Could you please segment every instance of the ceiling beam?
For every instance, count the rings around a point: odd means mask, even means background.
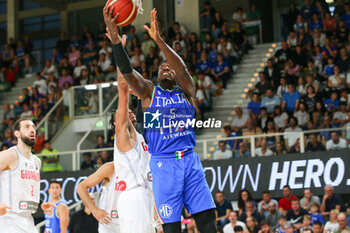
[[[66,9],[67,5],[65,2],[58,2],[54,0],[30,0],[31,2],[42,5],[44,7],[45,7],[57,10],[58,11],[62,11]]]

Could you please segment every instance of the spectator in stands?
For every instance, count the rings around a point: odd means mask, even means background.
[[[319,203],[313,202],[310,205],[310,213],[311,221],[311,225],[314,225],[314,223],[319,222],[323,225],[324,225],[324,221],[322,216],[319,211],[319,205],[320,207]]]
[[[101,68],[102,72],[107,73],[108,70],[111,63],[111,62],[107,57],[106,59],[106,54],[104,53],[100,53],[99,56],[98,66]]]
[[[273,155],[273,151],[268,148],[267,141],[264,137],[261,141],[261,146],[255,149],[255,152],[256,156],[269,156]]]
[[[243,11],[242,7],[237,7],[236,12],[235,11],[232,17],[233,21],[236,22],[242,23],[243,22],[247,19],[246,13]]]
[[[261,107],[266,107],[268,113],[271,114],[274,112],[275,105],[276,106],[277,106],[281,104],[281,100],[278,95],[274,95],[273,90],[272,88],[268,88],[265,93],[265,97],[263,98],[261,103]]]
[[[333,91],[330,96],[330,98],[326,99],[324,102],[324,104],[328,111],[332,111],[336,109],[340,105],[340,101],[339,101],[337,92]]]
[[[238,133],[247,126],[246,125],[246,124],[249,117],[247,114],[243,114],[243,112],[241,108],[240,107],[236,107],[235,110],[236,115],[235,115],[231,124],[232,130]]]
[[[238,201],[239,215],[241,215],[243,211],[247,210],[246,209],[246,206],[247,202],[252,202],[255,207],[256,207],[256,203],[253,199],[252,195],[251,194],[248,190],[244,189],[243,189],[239,192],[238,197]]]
[[[260,229],[259,224],[255,218],[254,216],[250,216],[246,218],[246,223],[248,232],[251,233],[258,233]]]
[[[13,109],[11,109],[9,104],[4,104],[4,110],[1,124],[0,125],[0,134],[4,132],[7,128],[9,123],[10,118],[14,118],[16,117],[14,112]]]
[[[253,93],[252,97],[252,101],[249,102],[247,107],[249,111],[249,115],[254,119],[256,119],[260,113],[261,102],[257,93]]]
[[[231,203],[227,200],[226,200],[224,195],[223,192],[217,192],[216,195],[216,199],[215,203],[216,209],[216,219],[217,223],[221,225],[222,227],[229,223],[229,218],[228,220],[231,211],[233,211],[233,209]]]
[[[232,151],[235,155],[237,151],[238,154],[239,148],[239,141],[241,141],[237,139],[235,140],[228,140],[227,139],[226,144],[229,145],[232,150]],[[238,134],[234,131],[232,131],[231,127],[229,125],[225,125],[223,129],[224,129],[225,138],[226,137],[231,137],[233,138],[238,136]]]
[[[42,172],[58,172],[62,170],[62,166],[59,163],[60,155],[59,157],[58,152],[56,149],[52,149],[51,146],[51,144],[49,140],[47,140],[43,142],[44,148],[40,153],[46,155],[44,156],[43,157]]]
[[[211,75],[211,69],[212,65],[209,59],[208,60],[208,55],[206,51],[207,50],[203,50],[200,58],[196,64],[196,71],[199,72],[204,72],[205,75]]]
[[[333,120],[332,123],[337,127],[342,127],[347,123],[349,119],[348,120],[347,103],[345,102],[340,102],[340,106],[338,111],[335,112],[333,116]]]
[[[329,213],[329,221],[327,221],[324,227],[324,229],[323,233],[332,232],[334,232],[338,230],[339,229],[339,225],[337,219],[337,217],[339,213],[338,209],[332,209]]]
[[[14,49],[9,46],[9,44],[5,44],[2,52],[2,65],[3,63],[4,67],[8,67],[12,62],[15,58],[15,53]]]
[[[281,142],[280,136],[276,135],[269,136],[269,134],[275,134],[279,132],[276,130],[277,126],[275,125],[273,120],[271,119],[269,119],[266,124],[267,125],[264,130],[264,132],[266,135],[265,140],[266,138],[268,149],[270,149],[273,153],[274,151],[275,153],[277,144]]]
[[[209,102],[210,104],[212,101],[212,96],[218,89],[216,85],[215,85],[210,77],[206,75],[205,74],[203,71],[199,71],[197,75],[198,77],[198,89],[201,90],[202,90]]]
[[[317,138],[316,134],[311,134],[309,137],[309,141],[306,146],[305,151],[308,152],[325,151],[325,147],[324,146]],[[304,207],[303,203],[301,201],[301,205]]]
[[[337,233],[350,232],[350,227],[348,226],[347,225],[347,218],[345,214],[346,213],[339,213],[337,217],[337,220],[339,225],[339,229],[336,231],[334,232]]]
[[[307,110],[310,114],[314,109],[314,107],[317,100],[317,95],[316,97],[315,89],[312,85],[308,85],[306,89],[306,95],[303,96],[302,100],[307,108]]]
[[[276,94],[281,98],[283,98],[284,94],[288,91],[287,81],[285,77],[281,77],[280,82],[280,84],[277,89],[277,93]]]
[[[343,149],[347,148],[347,144],[346,140],[340,137],[338,132],[331,132],[331,139],[327,141],[326,146],[327,151],[332,150],[336,150]]]
[[[0,152],[6,150],[10,148],[8,144],[2,144],[0,148]]]
[[[62,90],[64,89],[63,84],[67,82],[71,85],[75,84],[74,83],[72,76],[70,76],[67,69],[65,68],[64,67],[61,71],[61,76],[58,81],[58,85],[61,90]]]
[[[24,104],[23,105],[23,113],[19,116],[22,118],[26,118],[31,119],[32,115],[32,111],[29,106],[30,105]]]
[[[212,21],[212,25],[211,30],[214,38],[217,39],[218,39],[219,34],[221,33],[221,28],[222,26],[225,22],[223,18],[221,13],[217,11],[216,11],[214,15],[214,17]]]
[[[271,223],[269,221],[263,220],[260,222],[260,226],[261,230],[258,232],[263,233],[270,233],[274,232],[272,230]]]
[[[286,215],[288,221],[292,222],[295,229],[300,230],[302,227],[302,223],[303,217],[304,215],[308,215],[308,212],[300,207],[299,199],[296,198],[291,200],[291,209],[289,210],[288,211]]]
[[[224,60],[223,55],[219,53],[217,56],[217,60],[213,65],[213,67],[211,73],[214,77],[215,81],[222,81],[222,88],[225,89],[227,88],[227,82],[230,77],[230,71],[229,64]]]
[[[280,131],[284,131],[288,124],[288,114],[286,112],[282,112],[282,110],[280,106],[275,106],[274,109],[274,122],[277,126]]]
[[[35,75],[36,79],[33,85],[33,87],[36,87],[37,88],[39,93],[44,96],[45,95],[48,93],[48,87],[45,80],[43,79],[42,78],[40,73],[38,73]]]
[[[289,186],[287,185],[286,184],[283,188],[283,195],[284,195],[279,201],[278,206],[280,211],[285,215],[292,207],[291,203],[293,199],[297,199],[297,197],[293,195],[292,196],[292,192]]]
[[[82,233],[80,232],[89,233],[97,233],[98,231],[98,222],[93,215],[91,211],[88,207],[85,207],[73,214],[70,220],[69,224],[68,229],[70,233]],[[89,196],[94,202],[95,200],[94,195],[90,193]]]
[[[236,231],[234,231],[235,227],[240,226],[242,229],[242,231],[247,229],[246,226],[247,225],[243,222],[238,220],[238,217],[237,212],[233,211],[231,211],[229,215],[229,220],[230,222],[226,224],[223,228],[223,233],[236,233]]]
[[[296,89],[300,94],[302,98],[306,93],[306,91],[307,85],[306,87],[305,81],[303,77],[299,77],[298,80],[298,84]]]
[[[312,228],[311,223],[311,219],[310,215],[305,215],[303,216],[302,217],[302,223],[299,231],[302,233],[313,233],[311,229]]]
[[[89,65],[96,57],[98,52],[93,41],[89,40],[88,45],[83,52],[82,58],[84,61],[84,63],[85,65]]]
[[[295,91],[295,87],[294,84],[288,84],[288,92],[287,92],[283,95],[282,110],[287,112],[288,114],[292,114],[293,112],[297,110],[297,106],[299,105],[300,97],[300,96],[299,92]]]
[[[50,75],[49,74],[53,72],[56,78],[58,78],[58,74],[56,66],[54,64],[53,65],[51,60],[47,59],[46,61],[45,59],[45,65],[43,71],[41,72],[41,76],[42,76],[46,78]]]
[[[328,85],[329,90],[334,91],[339,91],[340,89],[345,87],[345,75],[341,73],[340,72],[339,66],[335,65],[333,71],[334,69],[334,74],[329,76],[328,79]]]
[[[304,197],[300,200],[300,204],[302,208],[308,210],[306,211],[310,211],[310,205],[311,203],[315,203],[320,204],[320,200],[318,196],[313,195],[311,189],[305,189],[304,192]]]
[[[340,212],[342,210],[343,204],[342,199],[338,194],[334,193],[334,188],[330,185],[326,185],[324,189],[325,193],[322,199],[321,205],[320,206],[321,214],[324,216],[328,216],[331,210],[336,209]]]
[[[274,199],[271,198],[271,196],[270,192],[266,190],[267,191],[263,191],[262,195],[262,199],[258,204],[258,210],[261,216],[262,215],[264,214],[265,218],[268,215],[270,206],[270,202],[276,203],[275,204],[275,208],[278,206],[278,202]]]
[[[279,220],[283,215],[283,213],[282,212],[278,210],[277,204],[275,202],[271,201],[268,205],[268,208],[266,212],[265,219],[271,223],[272,230],[274,231],[278,228],[279,224]]]
[[[323,224],[322,223],[317,221],[318,222],[314,222],[312,226],[312,229],[313,233],[322,233],[323,228]]]
[[[261,128],[265,133],[267,130],[267,125],[268,121],[273,121],[272,114],[268,115],[266,107],[261,107],[260,110],[260,114],[257,119],[257,126]]]
[[[277,66],[277,65],[274,64],[274,60],[271,58],[267,60],[267,65],[264,69],[264,74],[267,79],[270,83],[272,87],[278,87],[280,83],[281,72],[280,71]]]
[[[264,215],[260,215],[260,214],[256,209],[252,201],[247,201],[245,205],[245,210],[240,214],[239,219],[240,221],[245,222],[247,221],[247,225],[249,229],[248,222],[248,217],[251,216],[255,218],[258,223],[259,223],[264,219]]]
[[[17,141],[15,137],[14,138],[13,130],[9,128],[4,132],[4,138],[3,136],[2,144],[6,144],[10,147],[17,145]]]
[[[288,59],[292,57],[293,52],[289,47],[286,41],[282,41],[281,44],[281,48],[278,50],[276,52],[274,56],[277,58],[279,64],[281,65],[285,63]]]
[[[242,27],[242,24],[238,22],[236,22],[235,25],[235,29],[236,29],[233,33],[232,39],[233,43],[233,47],[240,57],[241,57],[245,54],[248,53],[248,49],[252,47],[249,44],[247,36],[245,31]]]
[[[223,159],[227,159],[232,158],[232,151],[227,149],[226,145],[226,141],[220,141],[219,144],[219,149],[214,152],[213,157],[214,160]]]
[[[310,116],[308,112],[307,113],[307,108],[305,104],[302,102],[301,101],[298,105],[297,110],[294,114],[294,116],[297,120],[298,124],[298,126],[304,129],[306,128],[306,126],[310,119]]]
[[[149,52],[149,48],[152,47],[156,47],[154,41],[150,39],[149,35],[146,31],[143,36],[144,36],[144,40],[141,45],[141,50],[142,50],[144,55],[147,56],[148,56]]]
[[[215,8],[213,7],[212,6],[210,1],[206,1],[204,4],[204,9],[201,13],[200,11],[200,26],[201,30],[206,31],[210,31],[211,29],[212,21],[215,15]]]
[[[285,145],[288,153],[289,151],[290,153],[291,147],[293,147],[296,143],[300,136],[298,133],[298,132],[302,132],[302,129],[298,127],[298,120],[294,117],[290,117],[288,121],[289,123],[289,127],[284,130],[285,133],[288,133],[284,135]]]
[[[253,91],[258,91],[259,95],[263,95],[268,89],[271,89],[271,85],[270,84],[266,78],[264,73],[263,72],[259,72],[259,80],[260,80],[255,86],[253,89]]]
[[[262,133],[262,129],[256,126],[256,121],[252,118],[248,118],[247,122],[246,123],[246,128],[244,132],[243,131],[242,136],[248,136],[261,135]],[[262,137],[256,137],[255,140],[255,147],[260,147],[261,145],[261,143]],[[242,140],[245,141],[249,148],[250,146],[251,148],[251,140],[248,138],[246,138]]]
[[[83,163],[82,161],[81,165],[80,169],[82,170],[93,169],[95,168],[96,161],[92,160],[91,155],[91,153],[84,153],[83,156]]]
[[[248,151],[248,148],[245,142],[240,142],[239,145],[239,150],[237,151],[235,151],[235,158],[239,158],[243,157],[243,158],[247,157],[251,157],[251,153],[249,149]]]

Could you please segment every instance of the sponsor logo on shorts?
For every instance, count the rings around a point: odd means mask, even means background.
[[[149,171],[147,175],[148,181],[152,182],[153,178],[151,171],[150,173]]]
[[[112,210],[111,213],[111,218],[118,218],[118,212],[116,210]]]
[[[162,218],[168,218],[172,216],[173,211],[171,206],[167,204],[164,204],[159,207],[159,212]]]
[[[46,228],[45,231],[45,233],[52,233],[53,232],[52,229],[50,229]]]
[[[28,208],[28,203],[24,201],[21,201],[19,204],[19,209],[23,210],[27,210]]]
[[[162,166],[162,162],[158,162],[157,164],[159,168]]]

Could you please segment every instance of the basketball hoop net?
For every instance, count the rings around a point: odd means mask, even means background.
[[[138,14],[143,14],[144,10],[142,6],[142,1],[144,0],[133,0],[138,8]]]

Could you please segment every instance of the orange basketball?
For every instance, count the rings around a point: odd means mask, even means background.
[[[112,14],[114,17],[118,12],[119,14],[119,15],[116,20],[116,24],[119,26],[126,26],[132,23],[136,17],[137,16],[138,8],[133,0],[108,0],[106,4],[107,7],[112,6],[110,7],[114,7]]]

